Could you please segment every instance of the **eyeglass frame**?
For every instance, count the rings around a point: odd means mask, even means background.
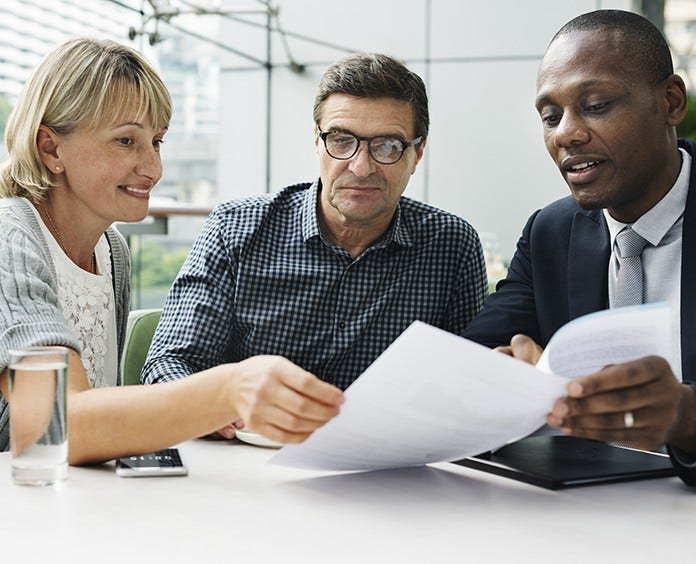
[[[362,141],[366,141],[367,145],[368,153],[373,160],[379,164],[384,165],[390,165],[398,163],[402,158],[406,150],[422,142],[424,137],[422,135],[412,140],[408,141],[403,139],[397,135],[380,135],[373,137],[365,137],[357,135],[352,132],[343,130],[339,130],[321,131],[319,124],[316,124],[317,131],[324,144],[325,150],[330,157],[336,160],[348,160],[354,157],[360,149],[360,145]],[[383,162],[374,157],[371,147],[371,142],[379,138],[395,139],[405,144],[398,158],[392,162]],[[336,157],[329,152],[326,139],[328,135],[334,133],[344,133],[352,136],[358,141],[354,151],[350,156],[344,157]]]

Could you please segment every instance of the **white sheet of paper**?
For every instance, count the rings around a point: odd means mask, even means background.
[[[633,306],[603,310],[586,315],[568,322],[554,334],[537,364],[537,368],[563,376],[570,379],[595,372],[608,365],[626,362],[649,355],[661,356],[669,362],[675,375],[681,380],[678,340],[673,338],[674,329],[672,321],[680,315],[666,302],[660,302]]]
[[[545,373],[532,366],[421,322],[415,322],[345,391],[345,402],[339,415],[314,433],[302,444],[284,446],[270,461],[277,464],[312,469],[343,471],[370,470],[422,465],[430,462],[456,460],[500,447],[529,434],[545,423],[545,418],[555,399],[565,394],[566,378]]]

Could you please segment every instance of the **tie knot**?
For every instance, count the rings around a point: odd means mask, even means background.
[[[625,227],[616,237],[616,245],[619,252],[620,258],[626,258],[639,257],[647,243],[645,239],[629,227]]]

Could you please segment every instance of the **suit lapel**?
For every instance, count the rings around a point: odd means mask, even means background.
[[[568,307],[569,319],[573,319],[588,313],[608,308],[608,280],[609,238],[608,231],[601,211],[578,211],[574,216],[569,243],[568,256]]]
[[[686,149],[692,156],[688,195],[684,215],[682,231],[682,261],[681,284],[681,336],[682,376],[684,381],[696,382],[696,324],[696,309],[693,302],[696,285],[696,154],[695,145],[690,142],[680,142],[680,146]]]

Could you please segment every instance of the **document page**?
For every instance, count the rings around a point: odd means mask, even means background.
[[[675,346],[678,342],[673,337],[672,321],[674,314],[666,302],[604,310],[581,317],[569,322],[555,333],[537,364],[538,369],[564,376],[570,379],[595,372],[608,365],[626,362],[650,355],[662,356],[669,362],[675,375],[682,373],[677,359],[679,355]]]
[[[556,398],[564,395],[567,379],[599,370],[605,366],[653,354],[665,357],[674,368],[678,368],[678,349],[672,337],[674,313],[666,302],[602,311],[569,322],[554,335],[536,367],[530,365],[420,322],[413,323],[345,392],[346,400],[339,415],[314,433],[302,444],[285,446],[271,459],[273,463],[310,469],[341,471],[360,471],[419,465],[439,461],[456,460],[498,448],[526,436],[544,424],[546,415]]]
[[[537,369],[532,366],[421,322],[415,322],[346,390],[344,404],[339,415],[314,433],[302,444],[284,446],[270,461],[277,464],[312,469],[347,471],[370,470],[419,465],[440,461],[456,460],[500,447],[529,434],[544,424],[546,415],[556,398],[565,394],[566,379]]]

